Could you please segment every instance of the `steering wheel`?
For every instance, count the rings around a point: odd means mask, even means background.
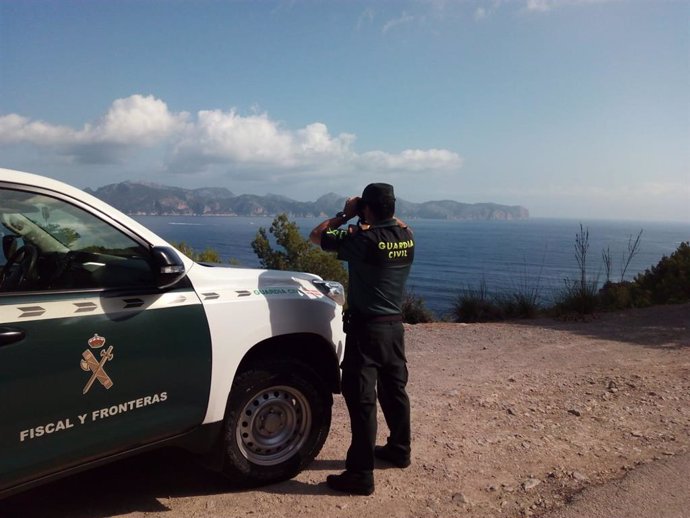
[[[39,253],[37,248],[33,245],[29,244],[25,244],[14,252],[5,265],[0,273],[0,289],[5,290],[9,290],[19,288],[28,281],[33,281],[37,279],[37,272],[36,267]]]

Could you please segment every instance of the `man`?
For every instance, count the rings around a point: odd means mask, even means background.
[[[344,320],[347,337],[343,364],[342,390],[350,416],[352,437],[346,460],[346,471],[339,475],[328,475],[327,484],[333,489],[352,494],[370,495],[374,492],[374,456],[404,469],[410,465],[410,411],[409,400],[405,389],[408,377],[404,347],[404,332],[402,320],[402,305],[404,288],[414,256],[414,242],[411,230],[400,220],[394,217],[395,201],[393,186],[383,183],[372,183],[365,188],[361,197],[354,197],[347,200],[343,211],[315,227],[310,234],[310,240],[325,250],[337,252],[338,258],[348,262],[349,276],[348,305]],[[390,432],[386,446],[375,446],[377,426],[376,415],[376,392]],[[339,228],[357,214],[361,222],[344,229]]]

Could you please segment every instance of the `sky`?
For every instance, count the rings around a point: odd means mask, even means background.
[[[488,202],[526,206],[533,217],[591,218],[690,222],[690,0],[450,0],[326,1],[0,0],[0,166],[47,175],[84,189],[132,179],[183,187],[225,186],[237,194],[278,194],[308,202],[328,192],[357,196],[368,182],[392,182],[398,198],[416,202],[449,199],[467,203]]]

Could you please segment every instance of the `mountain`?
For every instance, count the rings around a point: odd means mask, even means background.
[[[228,201],[236,198],[232,192],[224,188],[209,188],[187,189],[142,182],[127,181],[120,183],[107,185],[94,190],[88,188],[84,190],[128,214],[152,214],[156,215],[171,214],[204,214],[231,213]]]
[[[333,193],[325,194],[313,202],[299,202],[281,195],[269,194],[262,196],[248,194],[236,195],[226,188],[206,188],[187,189],[142,182],[127,181],[92,189],[84,189],[89,193],[128,214],[141,215],[216,215],[271,216],[281,213],[286,213],[293,217],[324,217],[333,215],[343,207],[346,197]],[[415,203],[399,199],[396,204],[396,214],[403,218],[443,219],[448,220],[498,220],[527,219],[530,215],[526,208],[519,206],[509,206],[492,203],[480,203],[470,204],[447,200]]]

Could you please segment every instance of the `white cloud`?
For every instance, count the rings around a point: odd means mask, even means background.
[[[275,166],[289,164],[292,145],[292,137],[264,114],[243,117],[234,110],[227,112],[219,110],[199,111],[196,121],[188,126],[174,146],[173,162],[181,161],[185,163],[196,163],[199,167],[210,163],[233,162],[247,164],[259,164]]]
[[[486,9],[483,7],[478,7],[475,11],[475,12],[474,16],[475,20],[481,20],[487,18],[488,15]]]
[[[398,154],[392,154],[380,151],[373,151],[365,153],[357,158],[357,163],[368,170],[389,172],[420,172],[431,171],[452,171],[462,166],[462,159],[457,153],[441,149],[416,150],[405,150]]]
[[[119,151],[152,146],[183,128],[187,117],[186,113],[174,114],[170,113],[165,103],[151,96],[134,95],[127,98],[114,101],[107,113],[95,123],[87,123],[79,130],[64,126],[54,125],[41,121],[32,121],[25,117],[15,114],[0,116],[0,144],[26,143],[39,147],[47,147],[56,149],[58,153],[69,156],[80,162],[96,163],[118,161]]]
[[[382,32],[384,34],[388,33],[392,29],[402,25],[410,23],[414,21],[415,17],[404,12],[403,12],[401,16],[395,18],[388,21],[383,25]]]
[[[621,1],[619,0],[527,0],[526,7],[528,11],[541,12],[546,12],[556,8],[586,4],[607,3]]]
[[[417,0],[420,2],[429,6],[431,11],[444,18],[447,16],[448,12],[454,9],[472,9],[475,21],[482,21],[496,14],[500,10],[504,8],[535,13],[545,13],[559,8],[604,3],[620,2],[622,0]],[[394,25],[397,19],[389,22]]]
[[[94,124],[88,123],[79,131],[65,126],[52,125],[41,121],[32,121],[15,113],[0,117],[0,143],[24,142],[42,146],[106,143],[145,146],[151,145],[182,127],[187,116],[185,113],[174,115],[169,112],[165,103],[151,96],[134,95],[127,98],[114,101],[108,112]]]
[[[470,4],[475,6],[473,16],[475,21],[480,21],[485,20],[495,15],[502,6],[503,0],[481,0]]]
[[[373,23],[375,16],[375,11],[370,6],[361,13],[359,17],[356,25],[356,29],[358,30],[362,29],[365,25],[369,25]]]
[[[308,160],[325,156],[342,160],[346,160],[355,155],[350,149],[356,138],[354,135],[344,133],[335,138],[331,137],[325,124],[316,122],[309,125],[305,128],[297,132],[297,143],[299,151],[298,155]]]
[[[304,128],[293,132],[284,128],[265,114],[254,115],[243,117],[234,110],[227,112],[215,110],[199,112],[196,122],[188,126],[180,140],[176,143],[169,165],[172,170],[183,170],[192,166],[198,169],[213,164],[224,164],[229,166],[279,169],[286,170],[298,168],[318,169],[322,165],[346,164],[355,154],[349,149],[355,139],[354,135],[342,134],[335,137],[331,136],[326,125],[319,122],[310,124]]]
[[[151,96],[134,95],[127,98],[115,100],[106,115],[93,126],[87,124],[82,132],[84,140],[91,140],[124,144],[136,144],[146,146],[152,145],[183,127],[188,115],[187,113],[173,114],[169,112],[166,104],[162,101]]]
[[[528,0],[526,8],[531,11],[535,11],[544,12],[550,10],[554,2],[550,0]]]
[[[141,148],[150,148],[160,155],[152,159],[166,170],[176,173],[193,174],[219,168],[231,175],[247,174],[250,170],[254,179],[292,176],[329,177],[338,174],[358,172],[400,172],[415,173],[455,171],[461,167],[462,159],[457,153],[442,149],[409,149],[396,154],[380,150],[374,150],[359,154],[354,149],[355,135],[348,133],[332,135],[324,122],[313,122],[300,129],[290,130],[264,113],[242,115],[236,110],[203,110],[194,115],[185,112],[173,113],[162,100],[149,96],[134,95],[128,98],[115,100],[104,116],[78,130],[41,121],[33,121],[18,114],[0,115],[0,145],[9,146],[23,144],[48,149],[82,163],[121,163]]]
[[[10,115],[0,116],[0,144],[28,143],[38,145],[44,145],[63,144],[76,139],[77,132],[68,127],[51,125],[42,121],[32,121],[25,117],[15,114],[8,114]]]

